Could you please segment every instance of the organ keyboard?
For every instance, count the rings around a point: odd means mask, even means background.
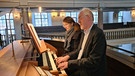
[[[66,72],[65,71],[65,70],[58,69],[57,67],[54,59],[58,58],[57,57],[57,55],[53,52],[49,50],[51,49],[48,49],[48,50],[43,53],[42,52],[43,65],[44,66],[49,66],[49,69],[52,74],[60,76],[67,76]],[[48,63],[47,64],[47,62],[48,62]],[[50,62],[50,63],[49,64],[49,62]],[[49,65],[50,64],[52,65]]]

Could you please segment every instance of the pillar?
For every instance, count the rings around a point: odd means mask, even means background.
[[[16,9],[16,12],[15,9],[13,13],[14,21],[14,25],[16,37],[16,40],[20,40],[21,38],[21,15],[20,17],[21,11],[20,13],[19,9]]]
[[[118,15],[119,11],[114,11],[113,16],[113,23],[118,23]]]
[[[100,7],[98,7],[98,27],[102,29],[103,29],[103,9]]]
[[[24,7],[23,9],[22,7],[22,23],[23,21],[22,26],[22,30],[23,36],[29,36],[28,30],[27,29],[26,24],[29,23],[28,10],[28,9]]]

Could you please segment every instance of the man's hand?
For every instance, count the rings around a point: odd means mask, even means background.
[[[59,64],[58,67],[59,68],[63,70],[67,68],[68,68],[68,62],[63,62]]]
[[[63,57],[59,57],[54,60],[56,60],[56,64],[59,65],[61,63],[68,61],[69,57],[68,55],[67,55]]]

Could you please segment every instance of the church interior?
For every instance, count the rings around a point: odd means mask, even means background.
[[[58,69],[55,63],[54,58],[56,58],[60,56],[64,53],[63,44],[64,46],[65,34],[65,30],[62,25],[62,21],[66,16],[70,16],[76,21],[74,22],[78,22],[78,18],[79,12],[82,8],[86,7],[91,9],[93,13],[94,17],[94,24],[96,25],[103,30],[107,43],[106,55],[107,57],[107,76],[135,76],[135,1],[133,0],[112,0],[114,1],[106,0],[0,0],[0,72],[1,76],[57,76],[68,76],[64,70]],[[49,49],[49,52],[44,51]]]

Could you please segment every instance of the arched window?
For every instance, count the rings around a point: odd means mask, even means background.
[[[7,13],[7,14],[0,17],[0,32],[2,37],[2,39],[4,43],[5,46],[7,44],[10,43],[10,39],[11,39],[11,30],[13,35],[13,40],[15,40],[16,35],[15,37],[14,20],[13,20],[13,14],[12,13],[10,14],[10,18],[9,18],[9,13]],[[9,24],[9,23],[11,23]],[[10,21],[10,22],[9,22]],[[10,26],[11,25],[11,26]],[[11,27],[11,28],[10,27]],[[7,42],[7,43],[6,42]]]
[[[118,14],[118,22],[123,22],[123,12],[121,10]]]

